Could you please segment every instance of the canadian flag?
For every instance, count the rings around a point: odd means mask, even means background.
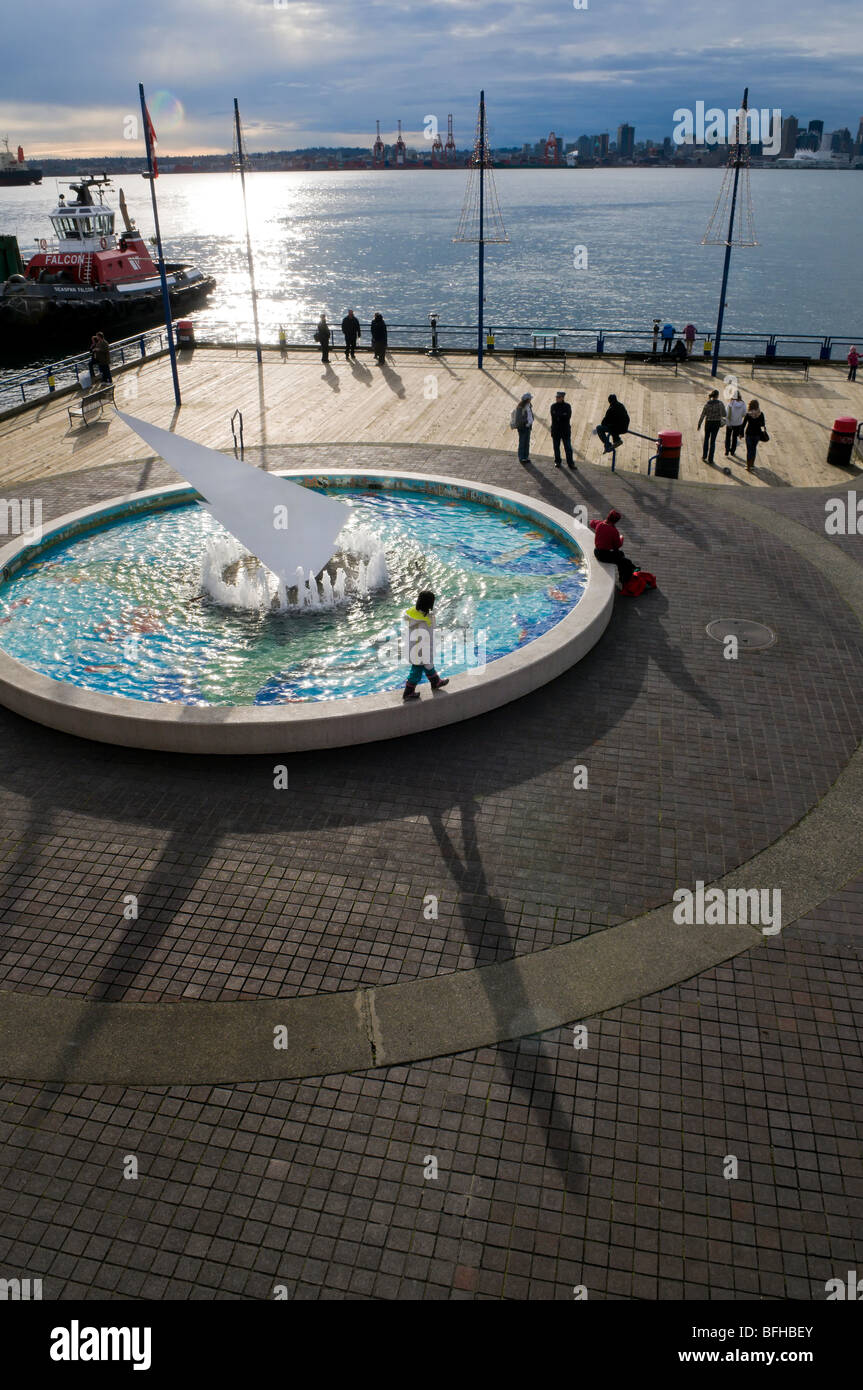
[[[152,166],[152,177],[158,178],[158,165],[155,150],[157,139],[155,131],[153,127],[148,108],[145,105],[144,109],[151,152]]]

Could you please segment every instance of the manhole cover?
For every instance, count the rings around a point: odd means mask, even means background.
[[[729,636],[734,636],[741,647],[749,649],[762,649],[772,646],[776,641],[776,634],[765,625],[751,620],[741,619],[717,619],[708,624],[706,630],[711,637],[722,643]]]

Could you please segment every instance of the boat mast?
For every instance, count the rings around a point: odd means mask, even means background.
[[[234,99],[235,135],[237,148],[236,163],[240,174],[245,225],[247,252],[251,291],[257,362],[262,365],[262,358],[252,249],[249,226],[244,175],[246,158],[243,146],[239,111],[237,98]]]

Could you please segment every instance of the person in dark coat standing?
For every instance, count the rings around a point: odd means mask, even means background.
[[[561,443],[565,452],[567,464],[570,469],[575,469],[571,441],[571,423],[572,409],[570,404],[565,401],[565,392],[557,391],[555,401],[551,407],[551,433],[556,467],[561,468]]]
[[[327,364],[329,361],[329,351],[331,331],[327,322],[325,314],[322,313],[314,337],[316,341],[320,344],[322,355],[322,363]]]
[[[113,383],[110,364],[110,347],[102,332],[96,332],[91,341],[91,362],[98,366],[102,384],[108,384]]]
[[[356,359],[356,343],[361,334],[359,321],[354,314],[353,310],[348,310],[342,321],[341,326],[345,342],[345,360]]]
[[[622,441],[621,436],[629,430],[630,418],[626,409],[614,394],[608,396],[609,407],[596,431],[604,446],[604,452],[610,452],[614,448],[619,447]]]
[[[373,317],[371,325],[371,340],[376,362],[380,365],[384,365],[387,349],[387,326],[380,312],[376,312]]]

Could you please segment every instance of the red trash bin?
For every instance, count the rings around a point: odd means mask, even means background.
[[[682,436],[680,431],[667,429],[659,432],[658,439],[658,451],[654,468],[655,475],[659,477],[678,478]]]
[[[180,347],[195,347],[195,338],[194,325],[191,320],[182,320],[177,322],[177,345]]]
[[[849,466],[851,462],[855,437],[857,428],[857,420],[852,417],[845,416],[836,418],[831,433],[827,456],[827,463],[839,466]]]

